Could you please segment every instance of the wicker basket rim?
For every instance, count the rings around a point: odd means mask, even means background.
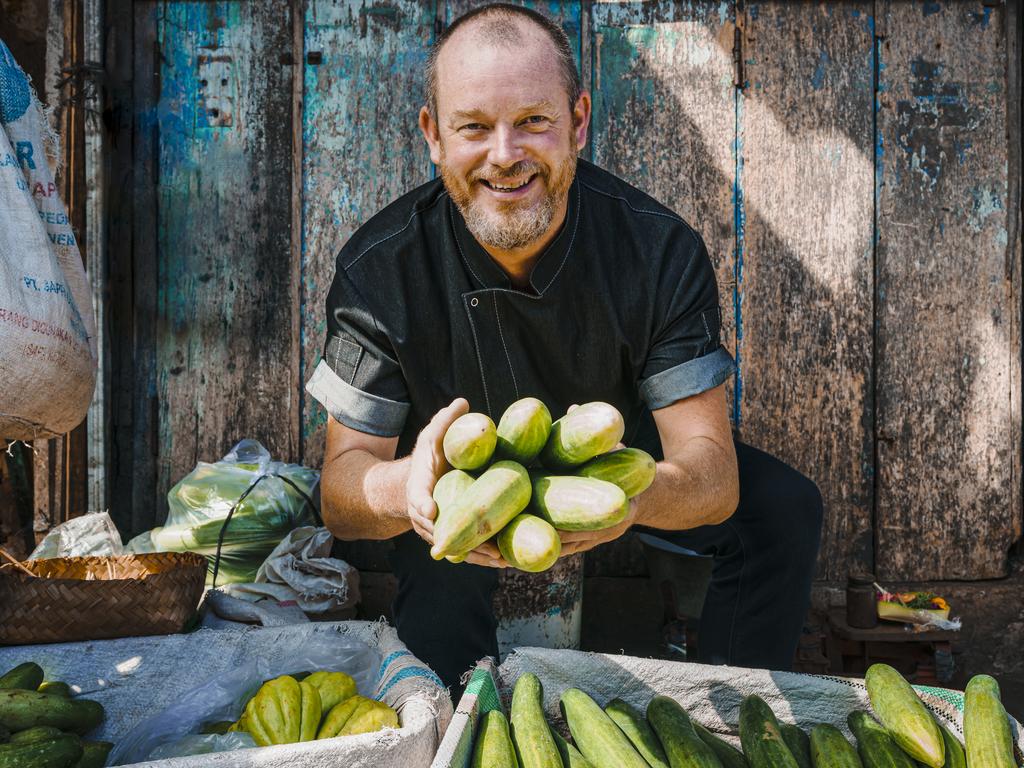
[[[91,584],[115,586],[136,583],[153,579],[175,576],[175,571],[183,569],[207,569],[206,560],[203,556],[190,552],[156,552],[121,555],[117,556],[91,556],[56,558],[49,558],[48,561],[59,561],[69,563],[76,563],[84,561],[96,561],[97,565],[105,561],[112,561],[119,564],[136,561],[142,561],[158,559],[172,561],[172,567],[166,570],[142,574],[138,576],[129,576],[110,579],[95,579],[39,576],[29,576],[10,563],[0,566],[0,578],[12,578],[26,584],[42,581],[52,585],[63,584],[72,585]],[[31,568],[32,561],[26,561],[26,565]]]

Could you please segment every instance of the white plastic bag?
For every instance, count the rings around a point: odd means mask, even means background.
[[[28,559],[43,559],[86,556],[118,556],[124,554],[125,550],[119,532],[106,511],[87,514],[74,518],[51,529],[30,555]]]
[[[25,75],[0,39],[0,382],[0,437],[31,440],[69,432],[84,419],[94,390],[96,370],[96,339],[90,289],[72,227],[56,187],[47,156],[48,127],[40,105]]]
[[[354,678],[360,695],[372,697],[376,688],[381,660],[380,654],[364,642],[336,634],[311,635],[301,646],[275,649],[276,653],[257,656],[233,670],[228,670],[206,683],[185,693],[173,704],[157,714],[141,722],[116,744],[108,764],[114,766],[155,759],[154,752],[162,746],[170,750],[185,737],[199,733],[204,725],[216,722],[237,720],[247,702],[265,681],[286,674],[324,670],[345,672]]]

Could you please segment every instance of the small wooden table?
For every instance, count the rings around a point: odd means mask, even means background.
[[[890,664],[906,675],[914,683],[928,685],[948,685],[953,677],[955,666],[953,657],[954,643],[958,638],[958,631],[932,629],[919,632],[908,631],[903,624],[880,620],[876,627],[869,629],[851,627],[846,623],[845,608],[832,608],[828,614],[828,629],[827,651],[832,675],[861,676],[872,663],[883,662]]]

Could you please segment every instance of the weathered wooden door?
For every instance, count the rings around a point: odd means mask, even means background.
[[[740,369],[730,388],[733,419],[743,438],[786,459],[820,483],[827,505],[819,577],[841,581],[851,569],[874,569],[882,579],[985,579],[1006,574],[1006,551],[1020,537],[1020,302],[1019,163],[1013,123],[1020,64],[1009,50],[1012,9],[976,2],[585,2],[531,3],[558,18],[574,42],[595,107],[588,156],[672,206],[704,235],[718,270],[727,339]],[[277,455],[316,466],[322,457],[325,414],[301,389],[324,342],[323,301],[339,246],[373,212],[434,173],[416,126],[426,52],[440,29],[473,3],[461,0],[223,0],[219,2],[134,2],[136,160],[135,207],[128,309],[134,324],[132,370],[122,370],[119,520],[138,530],[160,518],[165,490],[199,459],[215,459],[241,437],[258,437]]]

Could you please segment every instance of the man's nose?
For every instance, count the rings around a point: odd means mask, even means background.
[[[519,141],[518,133],[513,126],[498,125],[493,132],[493,139],[488,158],[492,165],[505,168],[509,167],[523,158],[523,151]]]

